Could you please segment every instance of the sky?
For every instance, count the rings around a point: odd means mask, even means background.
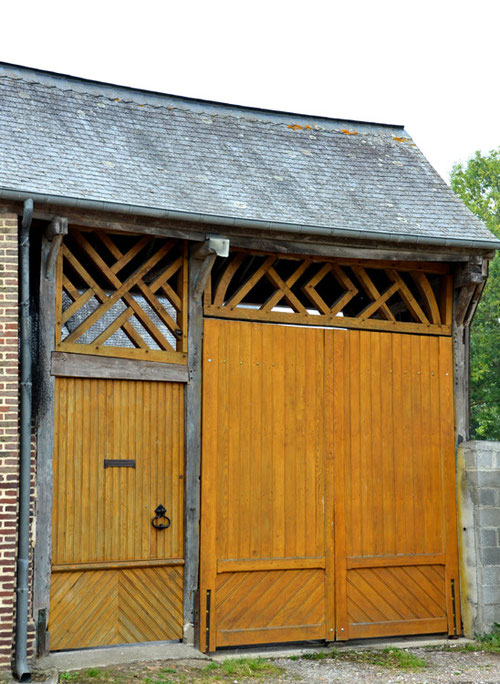
[[[465,161],[477,150],[484,152],[500,147],[500,0],[365,0],[339,2],[335,0],[232,0],[175,0],[134,0],[105,0],[28,2],[19,0],[2,6],[1,61],[172,94],[264,108],[347,119],[402,124],[446,181],[454,161]]]

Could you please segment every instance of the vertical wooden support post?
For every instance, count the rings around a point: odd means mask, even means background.
[[[196,599],[198,588],[200,545],[200,478],[201,456],[201,410],[202,364],[203,310],[202,298],[194,296],[195,287],[203,264],[203,259],[193,257],[193,246],[190,252],[189,267],[188,342],[188,355],[189,381],[186,386],[185,405],[186,445],[185,486],[185,541],[184,556],[185,560],[184,573],[184,639],[188,644],[198,640],[197,630]]]
[[[54,348],[55,332],[55,319],[56,279],[53,272],[47,273],[47,266],[51,252],[53,258],[54,244],[43,235],[41,247],[40,285],[39,346],[37,369],[37,437],[36,516],[36,543],[34,553],[34,583],[33,612],[37,630],[37,650],[39,656],[48,653],[49,647],[47,625],[50,597],[51,559],[52,474],[52,457],[54,438],[54,379],[50,374],[51,354]]]
[[[458,325],[454,324],[453,329],[454,363],[454,389],[455,411],[455,432],[457,445],[469,439],[470,433],[469,400],[469,367],[470,329],[469,325]]]

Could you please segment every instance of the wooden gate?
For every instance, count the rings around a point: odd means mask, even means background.
[[[172,383],[67,378],[56,378],[53,532],[53,566],[49,631],[52,650],[180,638],[182,634],[183,550],[183,384]],[[163,505],[171,522],[169,528],[160,530],[152,527],[157,505]]]
[[[206,319],[204,343],[201,568],[200,590],[201,646],[206,651],[229,645],[317,639],[337,639],[457,631],[459,623],[454,466],[451,339],[417,335],[333,330]]]

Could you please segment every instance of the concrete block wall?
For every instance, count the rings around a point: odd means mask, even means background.
[[[464,634],[468,636],[491,631],[494,622],[500,623],[500,442],[478,441],[463,442],[458,449],[457,467],[458,471],[458,498],[461,588]]]

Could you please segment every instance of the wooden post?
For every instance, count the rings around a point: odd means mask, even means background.
[[[34,585],[33,608],[34,617],[37,627],[37,644],[39,656],[47,653],[49,649],[47,625],[50,596],[51,558],[52,468],[52,456],[54,436],[54,379],[50,374],[51,354],[54,348],[56,279],[49,280],[46,276],[46,267],[52,244],[44,235],[41,243],[40,291],[39,346],[37,375],[38,395],[37,420],[36,535],[36,543],[34,553]]]
[[[184,571],[184,618],[185,642],[192,643],[198,639],[196,627],[198,622],[195,607],[198,588],[200,548],[200,478],[201,456],[201,408],[202,362],[203,312],[202,299],[194,297],[194,292],[203,262],[203,258],[194,258],[192,246],[189,261],[188,345],[189,382],[186,386],[185,401],[186,447],[185,482],[185,541],[184,556],[185,560]]]
[[[467,325],[455,325],[453,332],[454,356],[454,389],[455,411],[455,428],[456,442],[457,446],[462,442],[468,440],[470,435],[469,400],[469,353],[470,327]]]

